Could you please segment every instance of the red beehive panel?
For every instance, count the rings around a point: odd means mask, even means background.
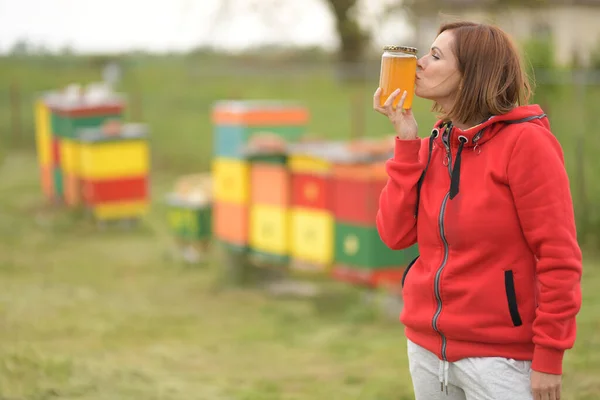
[[[303,173],[292,173],[292,206],[313,209],[329,210],[331,202],[330,181],[329,177],[324,175]]]
[[[82,195],[85,203],[89,205],[103,204],[113,202],[126,201],[143,200],[148,197],[148,180],[146,176],[130,177],[118,179],[94,180],[82,180]]]
[[[60,149],[60,142],[59,138],[53,136],[52,141],[52,165],[58,168],[61,164]]]
[[[366,226],[371,226],[375,224],[375,220],[378,209],[379,199],[382,190],[386,183],[387,179],[384,167],[380,162],[375,164],[337,165],[333,167],[333,172],[331,185],[332,201],[332,210],[336,220],[341,222]]]
[[[405,269],[406,268],[392,267],[381,269],[365,269],[349,267],[349,266],[337,264],[333,266],[332,273],[333,279],[340,281],[358,285],[362,285],[372,287],[379,287],[389,285],[395,285],[400,286]]]

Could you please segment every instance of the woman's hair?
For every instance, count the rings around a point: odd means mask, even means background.
[[[509,36],[499,28],[491,25],[468,22],[452,22],[441,26],[438,35],[445,31],[452,31],[453,36],[452,49],[457,59],[458,67],[462,77],[454,105],[451,110],[442,110],[438,103],[434,104],[433,111],[442,112],[441,119],[464,123],[479,122],[492,116],[506,113],[518,105],[527,104],[532,93],[532,89],[525,71],[517,48]]]

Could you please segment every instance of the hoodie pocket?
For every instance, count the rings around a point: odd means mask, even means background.
[[[412,267],[419,257],[418,255],[417,257],[408,264],[403,273],[402,279],[401,282],[401,286],[403,289],[405,282],[405,280],[407,276],[409,271]]]
[[[516,294],[514,280],[514,275],[512,270],[504,271],[505,288],[509,311],[512,320],[513,326],[517,327],[522,325],[521,317],[519,313]]]

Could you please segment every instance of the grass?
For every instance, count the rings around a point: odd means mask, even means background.
[[[336,289],[347,305],[335,305],[332,299],[275,301],[259,291],[246,289],[221,290],[216,269],[184,268],[164,257],[172,246],[158,204],[142,229],[132,232],[99,232],[68,214],[41,207],[33,158],[29,155],[14,154],[8,157],[0,174],[1,211],[0,276],[0,399],[76,398],[81,399],[269,399],[342,398],[371,399],[394,398],[411,392],[405,361],[401,327],[394,322],[376,321],[350,290]]]
[[[0,400],[77,399],[238,399],[324,399],[399,400],[412,398],[402,327],[396,320],[382,319],[375,309],[362,302],[353,289],[323,282],[327,295],[312,300],[274,299],[262,291],[245,288],[225,288],[220,282],[219,264],[204,268],[186,268],[167,257],[172,245],[159,200],[143,226],[133,231],[100,231],[70,214],[42,205],[34,159],[31,154],[13,153],[7,157],[0,172]],[[600,353],[591,350],[600,346],[600,292],[600,265],[591,259],[585,263],[584,304],[579,320],[579,336],[575,349],[566,355],[563,399],[595,399],[600,388]],[[155,179],[155,199],[166,187],[169,178],[159,174]]]
[[[311,300],[273,299],[264,292],[247,288],[226,288],[221,284],[219,263],[203,268],[187,268],[168,257],[173,247],[160,200],[177,173],[206,170],[210,164],[212,140],[209,109],[213,101],[229,97],[297,99],[309,105],[312,115],[309,131],[323,137],[348,138],[353,127],[353,110],[364,116],[365,135],[374,136],[390,133],[389,122],[370,111],[371,85],[344,86],[336,82],[327,71],[298,77],[223,75],[205,71],[202,65],[168,61],[126,66],[122,89],[129,93],[137,93],[142,102],[130,109],[130,118],[138,114],[152,129],[154,207],[144,226],[132,231],[100,231],[67,212],[47,207],[42,202],[33,150],[31,105],[36,93],[71,83],[98,80],[99,71],[80,62],[60,65],[3,60],[0,77],[0,92],[7,94],[10,82],[18,82],[21,93],[22,138],[11,136],[8,96],[0,95],[0,137],[12,147],[2,146],[4,160],[0,167],[0,400],[83,399],[201,399],[218,400],[323,399],[400,400],[413,398],[402,329],[398,321],[381,318],[377,311],[363,303],[355,290],[332,283],[322,283],[327,295]],[[600,353],[592,350],[600,346],[600,263],[586,253],[583,293],[585,301],[579,319],[579,336],[575,349],[565,356],[564,399],[595,399],[600,389]],[[590,88],[583,98],[560,87],[557,92],[542,91],[541,99],[547,102],[555,132],[563,144],[575,194],[579,196],[579,162],[589,175],[598,169],[596,151],[600,141],[585,133],[594,126],[589,122],[599,95],[597,88]],[[415,110],[423,136],[433,121],[426,102],[416,101]],[[584,181],[588,200],[592,205],[600,194],[597,180]],[[577,137],[585,137],[584,158],[577,157]],[[361,99],[362,105],[351,107],[353,97]]]

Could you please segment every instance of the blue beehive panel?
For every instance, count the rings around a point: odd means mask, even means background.
[[[230,126],[218,125],[214,127],[214,140],[213,138],[214,147],[213,152],[216,157],[233,158],[243,158],[242,151],[247,142],[248,136],[248,130],[243,126]]]

